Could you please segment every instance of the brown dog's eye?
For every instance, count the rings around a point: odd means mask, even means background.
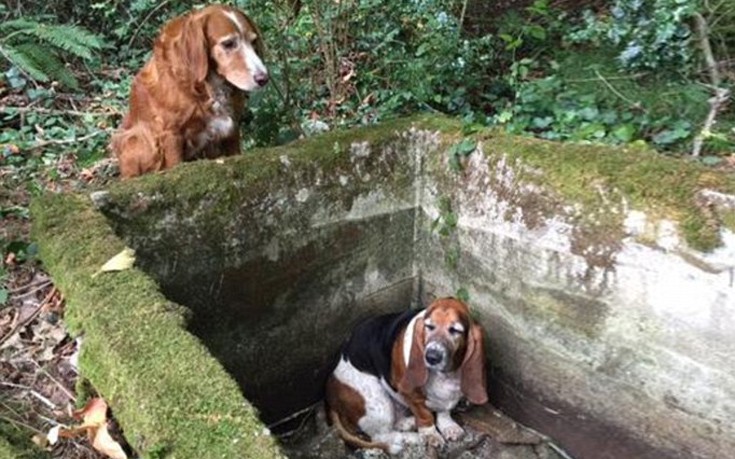
[[[426,323],[425,326],[427,330],[431,331],[435,330],[436,326],[434,324]]]
[[[464,332],[462,330],[454,327],[451,327],[449,331],[451,335],[460,335]]]
[[[231,38],[224,41],[220,44],[227,50],[232,50],[237,47],[237,42],[235,38]]]

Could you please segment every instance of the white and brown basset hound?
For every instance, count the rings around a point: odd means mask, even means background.
[[[371,318],[357,326],[341,348],[340,359],[327,382],[325,403],[329,421],[334,424],[341,438],[349,445],[359,448],[378,448],[395,455],[406,445],[427,441],[432,446],[440,446],[447,440],[458,440],[465,432],[452,418],[450,413],[464,395],[473,404],[487,403],[485,360],[481,327],[473,321],[465,304],[453,297],[435,300],[426,310],[413,310]]]

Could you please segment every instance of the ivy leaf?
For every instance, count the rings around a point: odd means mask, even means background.
[[[455,228],[458,222],[458,218],[456,214],[452,212],[449,212],[444,215],[444,224],[450,228]]]
[[[672,129],[666,129],[656,134],[652,137],[652,141],[658,145],[664,146],[669,145],[686,138],[690,135],[690,130],[682,127],[676,127]]]
[[[701,158],[701,162],[706,165],[709,166],[716,166],[722,163],[723,162],[723,158],[722,157],[714,156],[704,156],[702,157]],[[1,298],[0,300],[0,304],[2,304]]]
[[[620,126],[619,126],[613,130],[612,135],[618,140],[624,143],[630,142],[635,134],[636,130],[635,126],[631,124],[625,124]]]
[[[457,153],[463,156],[467,156],[473,152],[477,147],[477,143],[474,139],[468,138],[464,138],[457,146]]]

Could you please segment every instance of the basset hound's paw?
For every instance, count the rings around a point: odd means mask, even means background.
[[[465,433],[464,429],[452,419],[449,413],[445,412],[441,412],[437,414],[437,425],[438,429],[446,440],[451,441],[456,441],[462,438]]]
[[[441,433],[446,440],[451,441],[456,441],[461,439],[465,434],[465,432],[463,428],[456,424],[455,425],[445,426],[441,431]]]
[[[421,438],[425,440],[428,445],[435,448],[439,448],[444,445],[445,441],[441,434],[437,429],[436,426],[433,425],[428,427],[422,427],[417,430]]]

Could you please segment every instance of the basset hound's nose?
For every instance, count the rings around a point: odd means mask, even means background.
[[[260,86],[264,86],[268,83],[269,79],[269,76],[267,72],[258,72],[254,75],[254,79],[256,83]]]
[[[442,363],[445,355],[442,349],[437,347],[432,347],[427,349],[425,356],[426,363],[432,366],[436,366]]]

